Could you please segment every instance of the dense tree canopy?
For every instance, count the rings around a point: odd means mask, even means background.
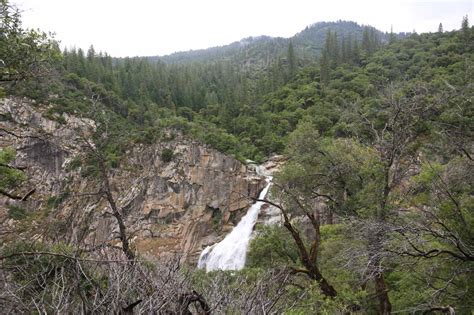
[[[261,309],[299,314],[348,312],[377,313],[428,313],[438,311],[468,314],[474,309],[474,229],[473,166],[474,112],[473,98],[474,32],[465,16],[459,31],[444,32],[441,23],[436,34],[384,34],[371,27],[363,27],[351,22],[317,23],[290,39],[252,38],[220,48],[177,54],[165,57],[114,58],[91,47],[86,51],[79,48],[59,52],[50,36],[40,32],[22,29],[19,13],[7,0],[0,0],[0,80],[5,93],[29,97],[49,106],[45,115],[60,122],[64,112],[94,119],[98,130],[89,138],[81,137],[88,149],[82,161],[82,176],[99,178],[120,229],[122,248],[129,261],[135,262],[136,256],[129,247],[126,229],[107,180],[112,169],[120,167],[127,149],[138,143],[150,144],[163,138],[163,130],[173,129],[241,159],[261,161],[275,153],[287,155],[287,162],[275,177],[271,201],[282,215],[282,224],[259,228],[251,246],[247,268],[239,273],[181,274],[174,268],[172,286],[181,283],[202,290],[185,296],[199,302],[204,313],[210,310],[203,296],[219,310],[259,312],[246,304],[250,298],[239,293],[240,286],[247,288]],[[147,299],[146,311],[156,310],[152,297],[154,283],[142,275],[160,273],[141,264],[121,268],[101,267],[84,264],[88,256],[62,244],[50,245],[47,239],[28,254],[42,259],[15,257],[15,252],[25,249],[22,243],[2,250],[2,257],[12,269],[11,282],[25,301],[40,295],[47,311],[57,296],[48,292],[59,283],[76,283],[77,287],[70,291],[72,310],[101,309],[108,303],[118,310],[117,300],[96,306],[87,296],[109,294],[124,277],[133,284],[131,296]],[[15,163],[15,150],[3,147],[0,151],[0,194],[19,201],[27,196],[22,186],[26,178],[23,168]],[[25,276],[40,279],[45,268],[49,274],[39,287],[25,283]],[[124,276],[128,271],[134,272],[147,288]],[[163,151],[160,158],[166,163],[173,159],[172,151]],[[11,219],[22,220],[22,212],[12,208]],[[10,118],[2,115],[1,122]]]
[[[19,81],[34,77],[45,76],[49,70],[49,66],[58,58],[59,54],[54,41],[45,33],[33,30],[26,30],[22,28],[19,11],[6,0],[0,0],[0,83]]]

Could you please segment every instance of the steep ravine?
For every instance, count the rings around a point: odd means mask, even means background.
[[[206,269],[206,271],[221,270],[241,270],[245,265],[247,252],[252,232],[262,207],[265,203],[262,201],[256,201],[247,211],[247,212],[240,221],[226,237],[220,242],[205,248],[200,255],[198,262],[198,268]],[[265,199],[271,185],[271,176],[267,176],[266,179],[267,184],[259,195],[258,199]]]
[[[272,174],[278,170],[284,162],[283,156],[274,156],[262,165],[256,166],[257,174],[265,177],[266,184],[260,193],[257,201],[252,204],[248,209],[246,213],[230,233],[228,233],[222,241],[208,246],[201,252],[198,262],[197,267],[207,271],[222,270],[239,270],[245,267],[247,254],[251,240],[255,235],[254,229],[257,224],[277,224],[281,222],[281,212],[274,206],[262,201],[264,199],[274,201],[275,198],[269,192],[272,182]]]
[[[252,202],[249,197],[256,198],[265,184],[263,177],[257,176],[253,168],[248,167],[237,160],[179,134],[169,131],[168,140],[149,145],[136,145],[126,155],[119,168],[113,170],[109,176],[114,195],[125,219],[125,223],[131,235],[131,243],[134,250],[147,257],[160,257],[177,254],[193,265],[204,247],[217,242],[238,222]],[[91,248],[105,244],[119,246],[118,229],[114,218],[110,216],[107,202],[92,193],[99,191],[99,180],[81,177],[81,169],[74,166],[74,161],[81,156],[81,141],[79,134],[89,136],[94,129],[93,121],[64,114],[58,119],[61,123],[45,117],[46,107],[36,105],[27,99],[7,98],[0,101],[0,113],[4,118],[1,122],[0,147],[15,147],[17,154],[15,165],[25,166],[29,180],[22,185],[21,191],[36,190],[27,201],[15,201],[2,197],[0,201],[0,227],[4,232],[0,241],[7,242],[13,239],[41,240],[73,242],[85,248]],[[173,159],[167,163],[162,160],[161,154],[165,148],[173,151]],[[26,219],[12,218],[12,208],[20,209],[27,214]]]

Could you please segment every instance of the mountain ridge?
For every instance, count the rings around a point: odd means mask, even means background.
[[[283,57],[287,49],[290,42],[294,45],[296,51],[302,58],[309,59],[315,58],[319,56],[323,47],[328,31],[335,31],[340,38],[352,36],[353,38],[361,39],[364,29],[367,28],[374,30],[377,35],[381,37],[383,41],[387,40],[388,34],[381,31],[370,25],[365,25],[352,21],[339,20],[331,22],[322,21],[313,23],[290,37],[274,37],[266,35],[249,36],[225,45],[215,46],[207,48],[194,50],[180,51],[161,56],[144,56],[151,61],[160,61],[168,64],[179,63],[206,62],[212,62],[223,60],[235,61],[243,56],[255,53],[255,50],[263,50],[259,55],[265,55],[273,60]],[[400,32],[400,36],[405,35]]]

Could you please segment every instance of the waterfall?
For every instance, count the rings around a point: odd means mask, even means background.
[[[249,208],[246,214],[234,228],[222,241],[211,246],[206,247],[200,255],[198,263],[198,268],[204,268],[208,271],[217,270],[238,270],[244,268],[248,246],[254,226],[256,222],[261,208],[264,203],[265,202],[257,201]],[[271,176],[266,176],[267,185],[265,187],[261,192],[258,199],[264,199],[271,185]],[[263,174],[262,169],[257,167],[257,174]]]

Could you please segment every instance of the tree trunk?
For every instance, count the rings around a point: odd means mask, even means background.
[[[391,313],[391,305],[388,294],[388,289],[384,278],[381,257],[381,253],[383,252],[383,248],[382,241],[383,243],[384,234],[383,227],[379,226],[380,221],[375,224],[374,230],[369,228],[368,234],[369,232],[368,240],[369,242],[368,247],[369,261],[368,270],[373,279],[375,286],[375,290],[376,296],[379,302],[379,314],[385,315]]]
[[[122,216],[117,206],[113,197],[110,185],[106,168],[104,161],[101,158],[99,161],[101,174],[102,174],[105,192],[106,197],[112,210],[112,214],[116,219],[119,227],[119,231],[120,235],[119,235],[122,245],[122,250],[124,254],[125,254],[129,261],[133,262],[135,260],[135,256],[129,245],[128,237],[125,224]]]
[[[369,241],[369,253],[370,257],[373,261],[371,271],[374,275],[374,281],[377,298],[379,302],[379,314],[387,315],[391,313],[391,305],[388,294],[388,289],[384,278],[381,259],[380,260],[380,255],[383,251],[383,240],[385,237],[385,233],[383,226],[386,215],[386,208],[391,188],[390,187],[390,169],[393,163],[393,157],[391,157],[385,168],[384,183],[385,183],[379,211],[377,215],[376,232],[370,232]]]
[[[333,298],[337,296],[337,292],[332,285],[329,284],[325,278],[321,276],[321,278],[319,281],[318,279],[320,288],[324,295]]]
[[[376,275],[374,279],[376,292],[379,303],[379,313],[382,315],[386,315],[391,313],[391,304],[388,295],[388,291],[383,274],[381,272]]]
[[[297,246],[299,253],[300,258],[302,263],[306,269],[306,274],[312,279],[317,281],[322,292],[326,296],[333,298],[337,296],[337,291],[327,281],[322,275],[319,270],[317,266],[317,262],[311,259],[313,255],[310,255],[307,251],[303,241],[300,236],[297,230],[293,226],[290,221],[285,212],[283,212],[285,221],[284,225],[288,230],[291,234]],[[319,229],[317,233],[319,236]]]

